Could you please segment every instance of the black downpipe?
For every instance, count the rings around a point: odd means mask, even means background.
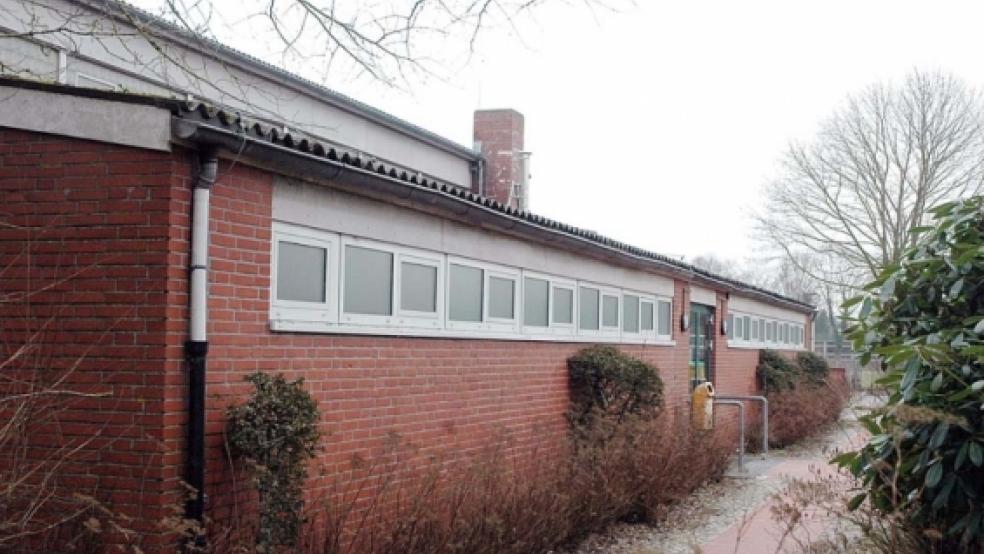
[[[189,371],[188,408],[188,441],[187,482],[194,490],[194,496],[189,499],[186,508],[186,516],[199,522],[204,522],[205,491],[205,379],[208,341],[185,341],[185,353]],[[199,537],[196,542],[203,541],[205,537]]]
[[[199,161],[199,171],[195,180],[191,224],[191,249],[189,279],[190,304],[189,338],[184,345],[188,371],[187,475],[186,481],[193,491],[193,496],[186,503],[186,518],[198,522],[199,530],[186,546],[204,547],[206,543],[204,528],[204,517],[207,498],[205,490],[205,424],[206,380],[207,358],[209,347],[207,336],[208,246],[210,190],[216,179],[218,161],[215,150],[210,148],[202,152]]]

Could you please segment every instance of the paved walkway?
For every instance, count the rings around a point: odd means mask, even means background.
[[[705,554],[755,554],[781,552],[796,552],[798,544],[809,543],[809,537],[820,536],[830,524],[821,514],[810,514],[798,528],[793,536],[784,538],[782,530],[772,517],[772,510],[775,500],[769,497],[737,522],[713,538],[700,544],[700,551]],[[828,462],[830,454],[815,453],[811,456],[791,458],[771,463],[767,460],[750,462],[746,467],[750,479],[774,479],[786,482],[795,479],[811,479],[821,475],[832,475],[834,470]],[[838,450],[854,450],[863,444],[863,432],[856,427],[850,427],[830,446]]]

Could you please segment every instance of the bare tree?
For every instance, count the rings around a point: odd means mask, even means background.
[[[393,86],[410,86],[418,78],[429,76],[446,77],[444,63],[463,56],[466,62],[478,47],[482,35],[494,29],[521,35],[520,23],[532,20],[544,6],[562,4],[594,10],[612,11],[633,0],[380,0],[372,2],[353,0],[138,0],[131,4],[110,0],[11,0],[0,6],[0,39],[48,39],[57,44],[77,47],[83,40],[102,42],[123,59],[139,55],[147,68],[169,64],[208,80],[207,68],[181,58],[167,42],[174,38],[156,24],[162,19],[199,41],[227,42],[247,34],[253,39],[247,42],[237,41],[237,46],[266,61],[325,82],[367,77],[373,81]],[[152,42],[156,56],[141,55],[133,43],[137,37]],[[3,72],[17,72],[19,67],[1,59]],[[92,17],[93,9],[105,17]]]
[[[946,200],[979,193],[984,179],[984,112],[979,92],[948,74],[912,72],[900,86],[877,84],[854,96],[822,126],[813,143],[791,145],[781,161],[781,176],[767,186],[767,203],[756,217],[759,236],[813,277],[836,288],[851,287],[875,276],[881,268],[896,261],[916,238],[913,230],[924,222],[928,209]],[[816,262],[812,266],[799,263],[805,253]]]

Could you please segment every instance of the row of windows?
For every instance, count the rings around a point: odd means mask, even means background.
[[[804,325],[786,322],[733,312],[728,314],[726,326],[730,344],[753,346],[765,346],[784,345],[794,347],[801,347],[804,343]]]
[[[308,330],[314,324],[356,331],[372,328],[403,330],[430,330],[456,333],[510,334],[535,337],[570,336],[608,337],[624,340],[671,340],[671,299],[655,295],[552,276],[440,254],[277,223],[274,227],[272,317],[275,322],[303,322]]]

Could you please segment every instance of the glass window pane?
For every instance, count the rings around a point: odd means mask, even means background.
[[[587,330],[599,330],[599,291],[595,289],[583,287],[579,289],[579,328]]]
[[[549,282],[545,280],[532,278],[524,278],[524,325],[545,327],[549,325],[549,308],[548,304],[549,296]]]
[[[750,340],[750,316],[743,316],[743,336],[744,340]]]
[[[496,277],[489,277],[489,316],[493,318],[514,319],[515,292],[514,294],[515,281],[511,279]]]
[[[451,264],[449,270],[449,318],[454,321],[475,322],[482,322],[483,278],[483,269]]]
[[[553,293],[553,318],[555,323],[564,324],[573,324],[573,290],[564,288],[554,288]]]
[[[285,241],[278,241],[277,277],[277,289],[276,296],[279,300],[322,303],[326,302],[325,289],[325,279],[327,252],[325,248],[303,245]]]
[[[758,340],[758,319],[751,319],[751,340]]]
[[[729,313],[727,316],[727,321],[726,325],[727,335],[730,339],[735,337],[734,321],[735,320],[734,315]]]
[[[401,262],[400,302],[402,310],[433,313],[437,312],[437,283],[438,269],[433,266],[408,262]]]
[[[345,248],[345,274],[344,311],[351,314],[392,315],[393,253],[350,245]]]
[[[608,327],[618,327],[618,297],[614,296],[604,295],[602,303],[603,319],[603,326]]]
[[[640,326],[642,331],[650,331],[654,330],[654,304],[651,302],[641,302]]]
[[[639,297],[632,295],[623,295],[623,330],[627,332],[635,333],[639,331]]]
[[[735,318],[735,337],[740,340],[743,336],[743,322],[744,318],[740,316]]]
[[[658,324],[657,333],[662,336],[669,336],[671,333],[671,319],[672,315],[671,302],[661,301],[659,303]]]

